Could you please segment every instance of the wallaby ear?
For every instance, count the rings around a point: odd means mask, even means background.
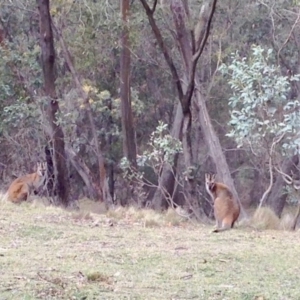
[[[45,171],[47,166],[46,162],[37,162],[36,167],[36,171],[41,173]]]
[[[216,177],[216,174],[214,174],[211,176],[211,180],[214,181],[215,181]]]
[[[208,181],[212,181],[213,179],[213,175],[209,173],[206,173],[205,176],[205,180]]]

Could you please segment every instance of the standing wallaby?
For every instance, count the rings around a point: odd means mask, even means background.
[[[9,187],[7,193],[7,199],[15,203],[19,203],[27,200],[32,191],[36,190],[44,183],[46,175],[47,167],[46,161],[41,163],[37,163],[37,171],[34,173],[25,175],[18,178],[13,181]]]
[[[212,198],[214,203],[214,214],[216,221],[216,227],[213,232],[223,231],[228,229],[233,228],[235,222],[238,218],[240,213],[240,206],[237,200],[233,196],[233,195],[229,189],[226,185],[221,183],[215,182],[216,175],[205,174],[205,183],[206,189]]]

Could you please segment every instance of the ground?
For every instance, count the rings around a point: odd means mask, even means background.
[[[185,222],[175,215],[160,215],[148,212],[138,212],[134,210],[120,210],[104,214],[68,211],[38,204],[29,204],[15,205],[1,201],[0,236],[0,299],[171,299],[197,299],[214,300],[255,299],[259,300],[270,299],[300,299],[300,266],[299,262],[300,246],[300,231],[258,230],[251,227],[240,226],[230,231],[219,233],[211,233],[214,226]]]

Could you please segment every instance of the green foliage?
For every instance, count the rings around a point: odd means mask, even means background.
[[[1,113],[0,111],[1,119],[0,130],[7,133],[11,128],[26,127],[31,127],[39,118],[39,114],[38,107],[26,93],[24,93],[24,87],[22,86],[22,82],[15,81],[14,78],[18,73],[19,79],[25,78],[29,80],[29,81],[23,84],[30,88],[35,88],[41,85],[40,73],[36,59],[36,52],[23,52],[19,49],[15,49],[15,45],[7,43],[5,47],[0,47],[1,58],[0,65],[0,95],[2,100],[1,103]],[[27,71],[29,69],[33,77],[26,77]]]
[[[164,164],[168,163],[171,167],[174,162],[174,156],[177,154],[182,152],[182,143],[177,139],[172,137],[168,132],[168,125],[160,121],[155,131],[151,134],[149,143],[148,144],[148,149],[143,152],[143,154],[137,157],[137,163],[140,168],[149,167],[154,170],[154,171],[158,176]],[[120,163],[120,166],[124,172],[125,177],[132,176],[139,179],[143,179],[143,173],[133,171],[130,166],[130,162],[125,158],[123,158]]]
[[[219,69],[226,77],[231,88],[232,94],[229,100],[231,119],[229,123],[232,129],[228,136],[234,138],[237,142],[239,146],[250,144],[254,146],[260,145],[265,141],[275,136],[285,133],[285,141],[283,147],[295,149],[300,142],[300,138],[296,136],[300,128],[300,116],[299,112],[300,104],[298,100],[293,99],[289,99],[289,95],[292,82],[299,81],[300,75],[295,75],[290,77],[282,75],[279,67],[275,64],[272,49],[266,51],[260,46],[253,45],[251,50],[252,52],[249,57],[241,57],[238,52],[231,55],[231,64],[222,64]]]
[[[147,161],[152,161],[153,165],[157,167],[161,166],[161,164],[166,162],[171,165],[173,164],[175,155],[182,152],[182,143],[177,139],[171,136],[168,132],[168,125],[160,121],[155,131],[151,134],[149,144],[148,142],[149,150],[144,151],[143,155],[138,159],[138,165],[143,166]]]

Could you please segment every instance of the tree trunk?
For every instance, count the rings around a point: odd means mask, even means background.
[[[128,18],[130,5],[130,0],[121,0],[121,10],[123,25],[121,40],[122,46],[120,64],[120,95],[121,99],[122,121],[123,152],[124,156],[131,162],[132,167],[136,168],[136,146],[134,129],[133,124],[132,111],[131,106],[130,83],[130,50],[128,22]]]
[[[288,193],[284,193],[283,188],[284,190],[285,183],[284,179],[283,179],[281,174],[277,174],[276,180],[273,187],[271,192],[268,198],[267,197],[266,205],[270,206],[278,217],[280,218],[286,202],[287,194]],[[298,155],[294,155],[293,157],[285,159],[282,166],[282,172],[289,175],[291,177],[293,172],[294,174],[298,172],[298,170],[297,166],[299,162],[299,157]]]
[[[93,174],[85,163],[75,152],[70,146],[66,146],[66,152],[70,161],[72,165],[84,182],[88,192],[88,197],[91,199],[95,200],[99,200],[99,195],[101,195],[101,192],[99,186],[95,180]]]
[[[191,125],[191,108],[192,98],[194,93],[196,69],[197,63],[203,51],[208,38],[212,20],[216,7],[217,0],[213,0],[209,6],[208,2],[204,3],[200,10],[198,26],[200,30],[193,31],[188,31],[186,26],[189,22],[189,15],[188,6],[186,2],[178,0],[171,0],[170,5],[176,30],[176,36],[182,56],[185,69],[186,84],[183,85],[179,76],[179,73],[170,54],[169,50],[165,43],[162,35],[155,21],[154,17],[157,1],[154,2],[151,9],[145,0],[140,0],[147,14],[150,25],[160,48],[169,67],[175,84],[177,89],[178,97],[182,108],[183,118],[183,125],[182,133],[184,157],[187,174],[187,188],[186,199],[189,204],[198,218],[200,217],[200,211],[199,202],[193,196],[195,189],[195,184],[192,157],[192,150],[190,137]],[[208,7],[211,6],[210,13]]]
[[[97,196],[98,200],[103,201],[109,206],[113,204],[113,201],[110,193],[107,178],[106,176],[105,159],[99,145],[97,132],[92,112],[91,106],[89,102],[89,95],[83,90],[81,82],[79,77],[77,74],[72,61],[71,55],[68,49],[64,39],[62,33],[57,30],[54,25],[54,27],[59,36],[61,44],[68,67],[71,73],[77,88],[80,93],[82,97],[85,108],[89,121],[92,135],[95,147],[95,151],[97,156],[98,164],[99,176],[100,180],[99,185],[100,188],[94,189],[93,194],[96,190],[98,194]],[[84,177],[81,178],[85,181]]]
[[[53,156],[55,180],[55,188],[59,202],[65,206],[67,206],[69,201],[69,182],[67,172],[64,139],[64,135],[61,126],[57,123],[56,115],[59,111],[59,104],[58,104],[55,86],[55,73],[54,69],[55,65],[55,53],[52,29],[51,22],[51,18],[49,10],[49,0],[37,0],[40,19],[40,41],[42,61],[42,66],[44,78],[44,90],[45,94],[49,99],[48,107],[46,112],[48,121],[51,129],[51,134],[50,139],[53,145]]]
[[[198,81],[198,75],[194,68],[195,68],[195,49],[197,49],[196,52],[200,51],[200,47],[205,44],[205,40],[208,36],[209,25],[207,21],[208,19],[208,6],[205,2],[200,10],[198,23],[195,30],[194,35],[195,40],[190,43],[189,34],[184,17],[185,13],[189,18],[188,6],[184,5],[184,3],[176,0],[171,1],[171,8],[173,15],[179,47],[185,67],[185,78],[183,86],[184,95],[189,95],[189,89],[191,88],[198,101],[202,100],[203,98],[199,98],[200,92],[200,87],[198,84],[198,89],[194,89],[193,85]],[[194,165],[192,155],[192,149],[190,136],[191,130],[191,104],[192,97],[181,102],[183,107],[184,116],[183,135],[183,147],[185,164],[187,172],[187,193],[186,198],[198,219],[200,219],[203,211],[195,194],[196,186],[194,175]],[[219,149],[212,149],[209,138],[219,141],[213,130],[210,119],[208,115],[206,107],[204,102],[204,108],[199,110],[206,113],[208,126],[203,126],[203,115],[199,114],[200,123],[206,139],[206,143],[212,153],[220,152],[223,156],[219,155],[217,161],[215,155],[213,155],[214,161],[217,165],[222,162],[222,170],[228,166],[222,151],[220,144],[214,146],[219,146]],[[229,188],[233,188],[236,195],[237,196],[233,183]],[[194,49],[191,45],[195,42]],[[228,173],[230,180],[231,180],[230,172]],[[209,133],[211,137],[208,137],[208,131]]]
[[[109,191],[112,198],[112,199],[116,198],[114,196],[114,186],[115,182],[114,175],[114,163],[112,155],[111,157],[110,155],[109,160],[110,161],[107,167],[107,170],[109,182]],[[109,109],[110,113],[108,120],[107,128],[109,129],[113,128],[114,123],[113,125],[112,110],[112,100],[110,97],[107,104],[107,108]],[[114,139],[112,134],[110,130],[108,138],[108,149],[109,153],[112,153],[113,143],[113,139]]]
[[[55,177],[54,172],[53,153],[53,147],[50,143],[50,147],[49,145],[45,146],[45,155],[47,166],[47,174],[46,178],[47,180],[46,184],[47,196],[51,197],[55,196]]]
[[[196,75],[196,86],[199,87],[195,89],[196,104],[198,108],[199,118],[204,137],[206,143],[209,149],[212,158],[216,166],[217,173],[221,181],[227,185],[239,203],[240,203],[240,200],[234,185],[229,168],[218,137],[215,132],[210,119],[205,102],[205,100],[200,91],[200,84]],[[244,210],[242,208],[242,213],[245,214]]]
[[[265,188],[263,185],[263,177],[261,173],[256,169],[254,169],[253,184],[252,188],[250,192],[250,198],[249,205],[255,207],[259,204],[259,200],[261,199],[261,195],[263,195]]]

